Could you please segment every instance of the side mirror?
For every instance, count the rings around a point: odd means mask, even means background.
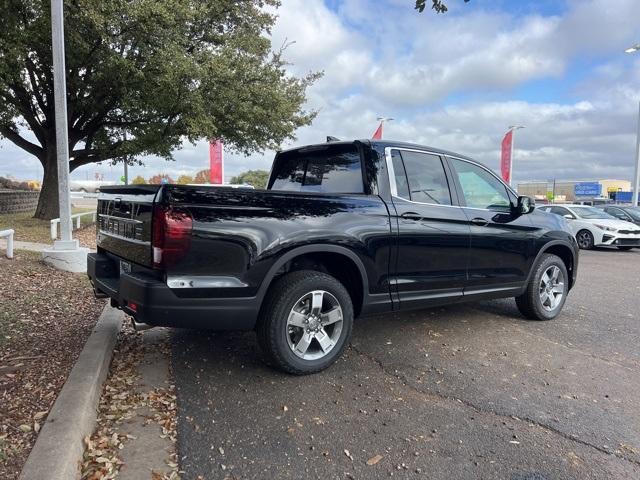
[[[535,208],[535,201],[533,198],[526,196],[519,196],[517,202],[516,213],[521,214],[527,214],[533,212]]]
[[[571,220],[575,218],[570,214],[566,214],[564,215],[563,216],[563,217],[569,220]]]

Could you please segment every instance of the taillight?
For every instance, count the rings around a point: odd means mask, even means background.
[[[156,268],[165,268],[175,264],[185,256],[190,246],[192,227],[192,218],[188,211],[178,208],[155,206],[153,212],[153,234],[152,238],[153,254],[153,266]]]

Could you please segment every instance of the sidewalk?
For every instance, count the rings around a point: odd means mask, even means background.
[[[30,251],[41,252],[46,249],[52,246],[49,244],[21,241],[14,240],[14,250],[26,250]],[[5,250],[7,245],[7,240],[3,237],[0,241],[0,250]]]
[[[82,478],[112,478],[116,476],[120,480],[138,480],[142,479],[171,480],[178,478],[177,461],[175,449],[176,407],[174,388],[170,380],[168,333],[166,329],[157,328],[137,334],[127,325],[123,329],[114,353],[114,359],[101,397],[96,430],[90,438],[85,439],[85,450],[82,471]]]
[[[22,241],[18,241],[14,240],[14,250],[24,250],[37,252],[41,252],[46,249],[51,248],[53,242],[50,244],[32,242]],[[0,241],[0,250],[4,251],[6,248],[6,239],[2,238]],[[94,248],[89,248],[93,253],[97,250]]]

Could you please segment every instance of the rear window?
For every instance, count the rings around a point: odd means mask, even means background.
[[[270,182],[269,189],[276,190],[303,192],[336,193],[363,193],[363,182],[360,155],[354,143],[346,145],[331,145],[305,148],[281,153],[276,157]]]

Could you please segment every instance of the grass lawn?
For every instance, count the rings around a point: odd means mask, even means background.
[[[27,213],[5,214],[0,215],[0,230],[9,229],[15,229],[14,239],[17,241],[24,241],[51,244],[50,231],[50,222],[46,220],[42,220],[33,218],[33,212],[25,212]],[[96,210],[92,208],[73,208],[72,213],[80,213]],[[92,223],[91,216],[82,217],[81,225],[86,226]]]

